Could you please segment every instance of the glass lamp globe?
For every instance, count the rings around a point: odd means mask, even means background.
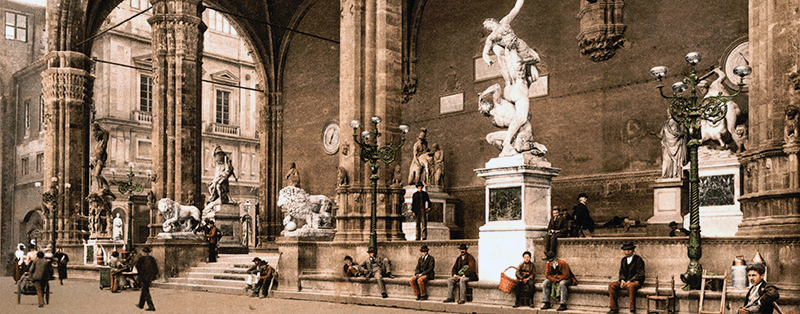
[[[679,93],[684,91],[689,87],[682,82],[678,82],[672,85],[672,89],[674,93]]]
[[[360,122],[357,120],[352,120],[349,125],[350,125],[351,128],[356,129],[360,127]]]
[[[752,73],[752,69],[748,66],[747,65],[743,65],[741,66],[735,67],[733,71],[735,75],[740,76],[738,77],[743,78],[748,75]]]
[[[400,125],[399,128],[403,134],[407,134],[408,133],[410,129],[408,125]]]
[[[374,116],[371,118],[371,122],[375,124],[379,124],[382,120],[379,116]]]
[[[701,61],[702,57],[701,53],[695,52],[689,52],[685,57],[685,61],[692,66],[696,65],[697,64]]]
[[[369,131],[363,131],[361,134],[362,138],[364,138],[366,140],[370,140],[371,136],[372,138],[372,133]]]
[[[668,71],[667,67],[663,66],[655,66],[657,67],[653,67],[650,71],[651,75],[652,75],[657,78],[656,79],[660,80],[661,79],[666,75]]]

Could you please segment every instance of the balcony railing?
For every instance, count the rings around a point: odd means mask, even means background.
[[[132,119],[137,122],[151,124],[153,119],[152,116],[151,112],[144,111],[138,110],[134,110],[132,113]]]
[[[210,123],[209,125],[208,132],[213,133],[228,135],[235,136],[239,136],[240,134],[240,129],[238,126],[234,126],[230,125],[214,123]]]

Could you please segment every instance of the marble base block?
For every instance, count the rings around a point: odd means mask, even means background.
[[[542,256],[534,251],[532,239],[541,238],[545,233],[550,216],[551,202],[551,179],[559,174],[560,169],[550,167],[550,163],[539,157],[523,155],[518,156],[495,158],[487,163],[487,168],[475,170],[478,176],[486,180],[486,201],[485,206],[486,224],[479,229],[479,255],[478,268],[481,281],[499,282],[501,272],[509,266],[518,265],[524,251],[532,251],[534,259]]]
[[[741,183],[740,164],[735,156],[726,158],[722,157],[701,159],[699,163],[698,173],[700,180],[700,205],[699,210],[701,233],[703,237],[728,237],[735,236],[743,219],[743,214],[740,207],[739,198],[741,194]],[[688,229],[690,213],[684,216],[684,227]]]
[[[673,221],[681,224],[683,220],[682,211],[688,208],[688,186],[685,179],[677,178],[660,178],[655,181],[653,185],[654,191],[654,202],[653,217],[647,220],[647,224],[668,224]]]
[[[427,240],[450,240],[450,228],[441,223],[435,223],[429,222],[427,226]],[[405,237],[406,241],[416,241],[416,222],[403,222],[402,227]]]

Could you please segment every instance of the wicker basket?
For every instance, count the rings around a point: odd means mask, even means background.
[[[516,287],[518,285],[519,281],[508,276],[504,273],[509,269],[517,269],[517,267],[511,266],[510,266],[504,270],[501,274],[501,279],[499,284],[498,289],[507,293],[511,293]]]

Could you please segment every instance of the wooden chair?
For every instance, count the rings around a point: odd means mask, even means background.
[[[675,313],[675,299],[674,276],[672,276],[669,282],[669,289],[665,291],[666,293],[662,295],[660,292],[666,289],[660,289],[660,284],[658,275],[656,278],[655,295],[647,295],[647,314],[654,313],[665,313],[670,314]],[[665,301],[665,309],[658,309],[658,301]],[[651,310],[651,301],[653,301],[653,307]]]
[[[699,306],[699,314],[723,314],[724,312],[726,296],[727,288],[727,270],[722,276],[708,275],[706,270],[703,271],[701,286],[701,290]],[[720,307],[718,311],[707,311],[703,310],[704,300],[704,292],[705,294],[707,280],[722,280],[722,293]]]

